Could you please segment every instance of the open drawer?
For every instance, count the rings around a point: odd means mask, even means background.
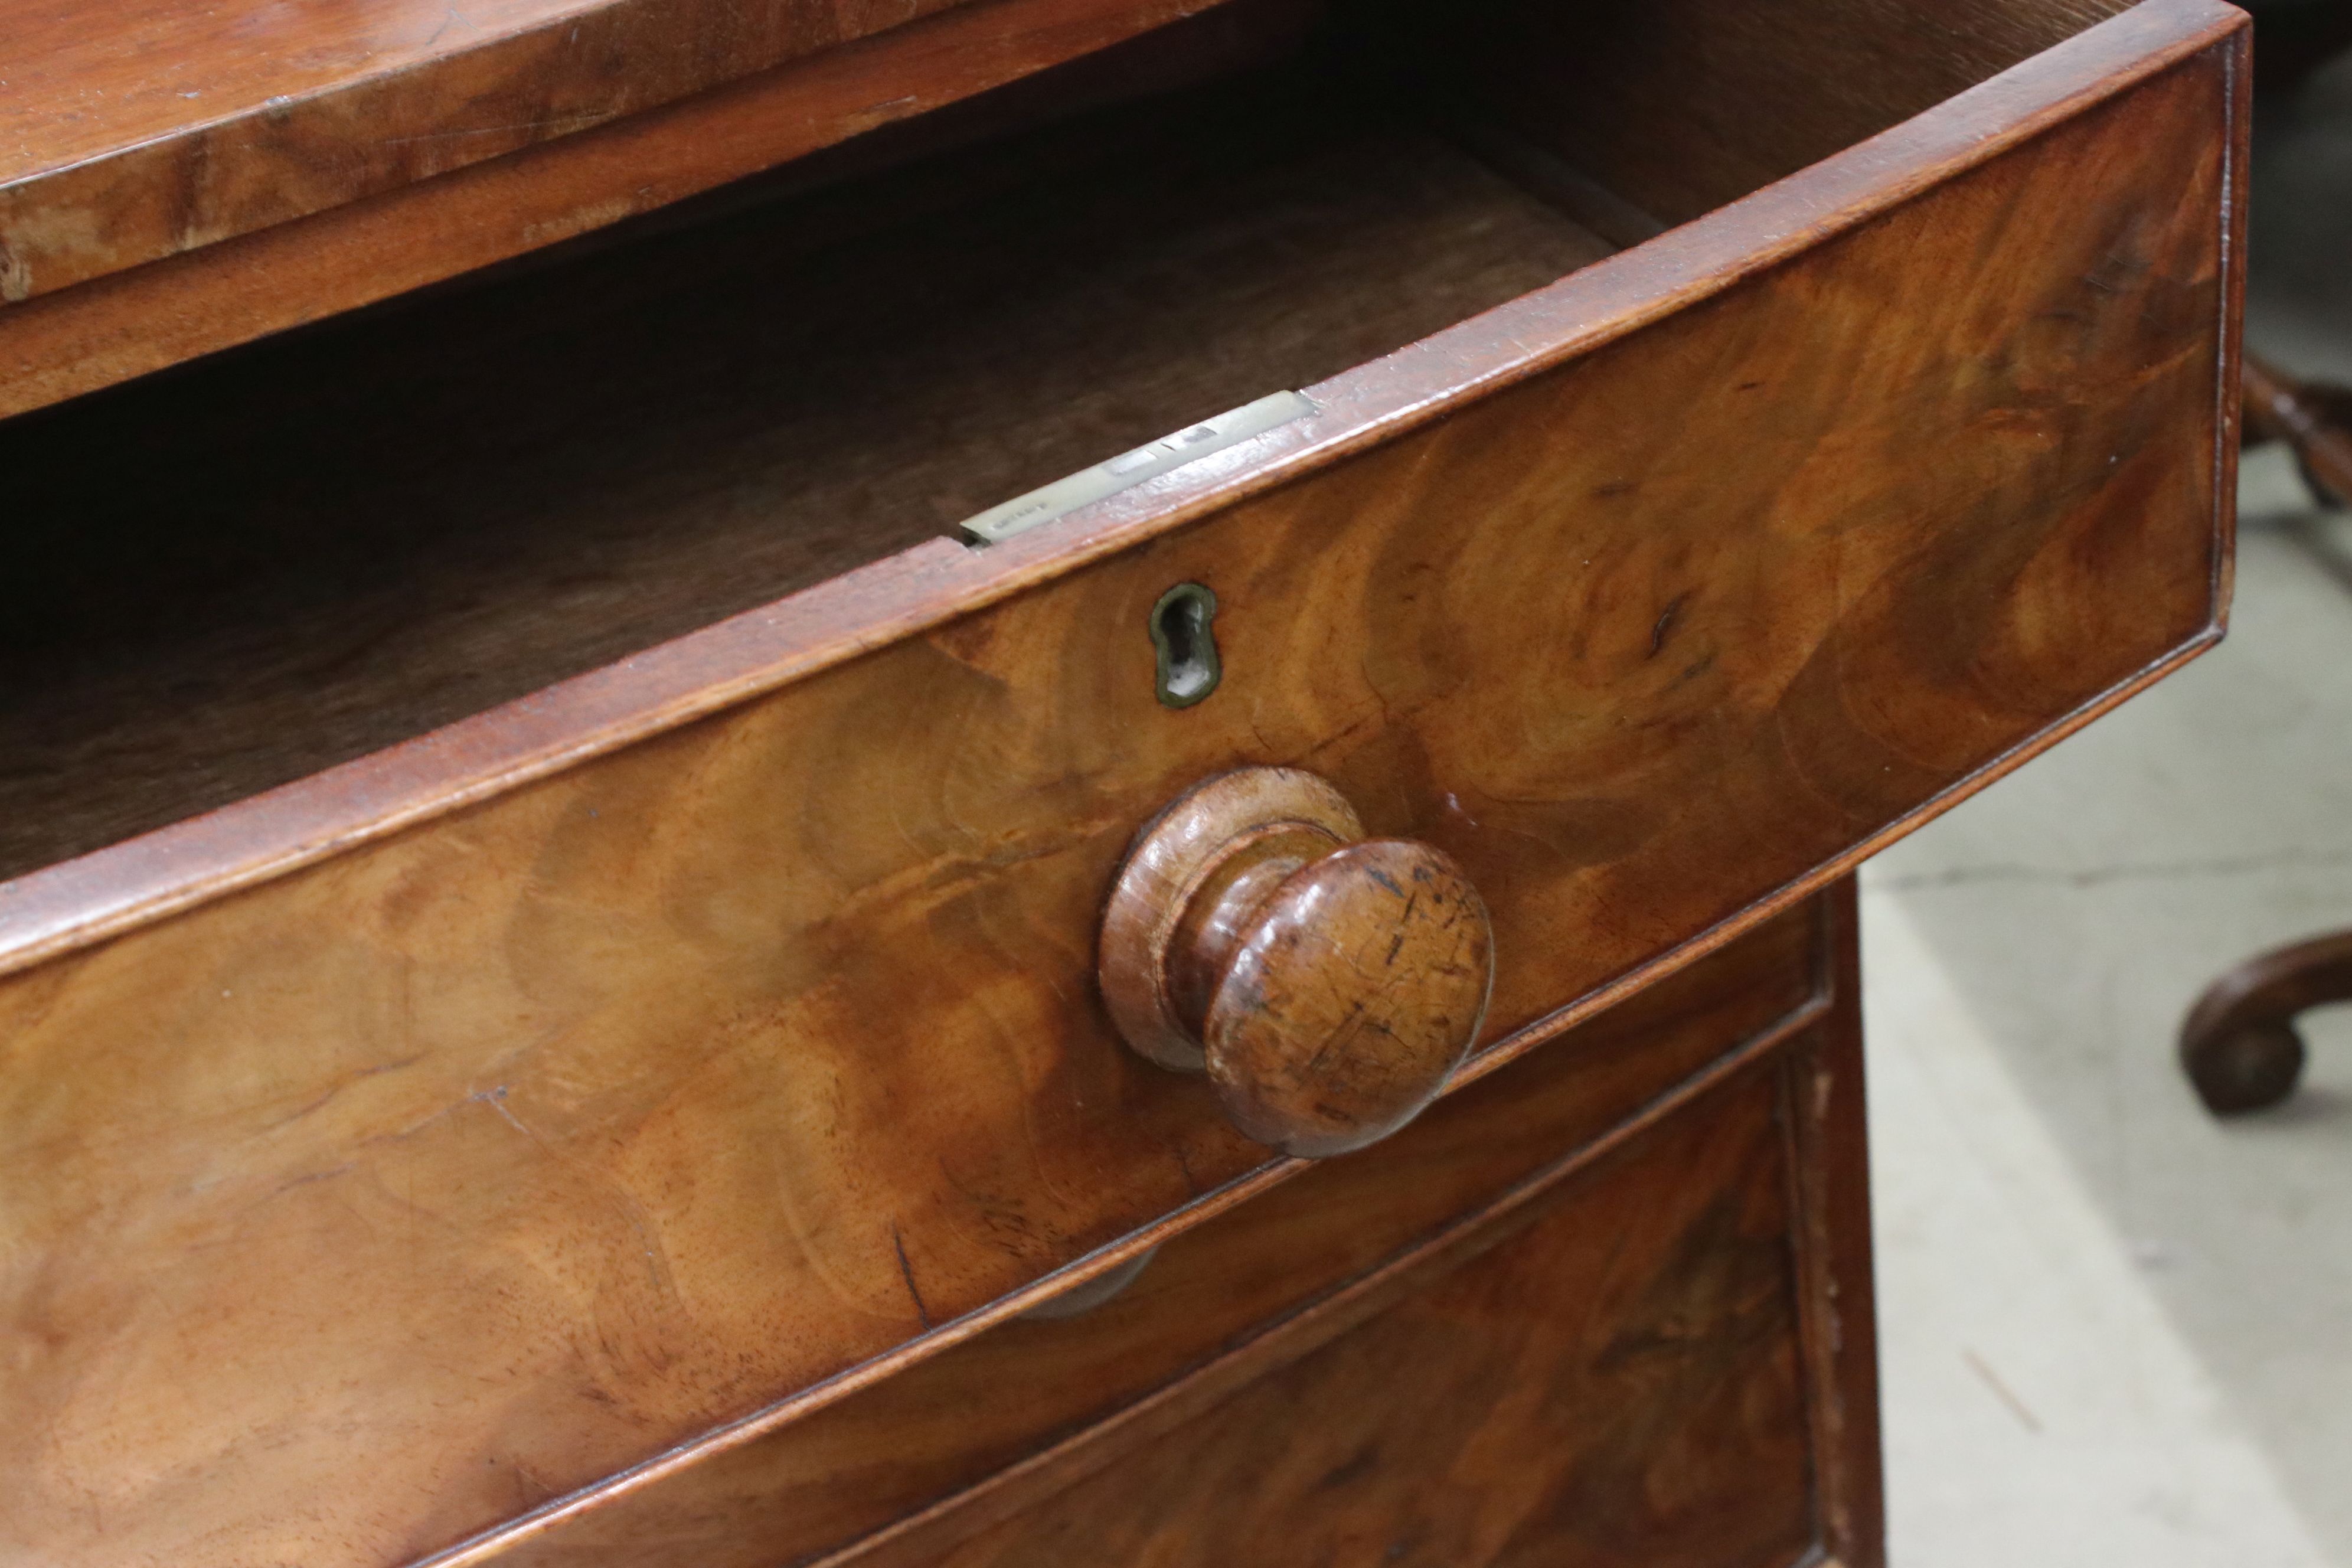
[[[0,718],[0,1546],[65,1562],[391,1563],[500,1529],[660,1454],[805,1411],[879,1355],[919,1360],[1295,1173],[1227,1125],[1206,1089],[1121,1047],[1094,986],[1097,918],[1130,837],[1195,781],[1251,763],[1329,778],[1373,830],[1431,842],[1463,866],[1493,916],[1496,987],[1468,1082],[1726,943],[2217,638],[2226,597],[2244,17],[2216,0],[1486,5],[1235,5],[548,256],[0,425],[13,599]],[[957,526],[1108,458],[1113,474],[997,515],[975,544]]]

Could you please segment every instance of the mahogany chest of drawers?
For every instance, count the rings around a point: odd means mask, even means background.
[[[1554,1564],[1740,1568],[1882,1560],[1853,869],[1864,858],[2212,644],[2228,601],[2246,18],[2218,0],[1477,0],[507,1],[484,7],[20,3],[1,16],[0,542],[9,560],[0,733],[0,1563],[246,1568],[486,1564]]]

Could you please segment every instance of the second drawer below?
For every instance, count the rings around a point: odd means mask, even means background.
[[[1491,1266],[1530,1290],[1558,1289],[1557,1268],[1586,1269],[1599,1232],[1633,1225],[1647,1248],[1673,1253],[1675,1227],[1714,1222],[1668,1212],[1717,1196],[1752,1206],[1769,1253],[1785,1220],[1777,1142],[1763,1197],[1749,1190],[1754,1107],[1708,1110],[1701,1135],[1681,1100],[1755,1098],[1746,1090],[1702,1091],[1718,1076],[1788,1043],[1823,1015],[1827,908],[1816,900],[1445,1100],[1392,1139],[1363,1152],[1327,1162],[1165,1245],[1129,1290],[1082,1317],[1009,1322],[791,1423],[638,1486],[584,1500],[545,1529],[477,1558],[508,1568],[764,1568],[847,1556],[918,1563],[1022,1503],[1048,1504],[1067,1483],[1199,1413],[1200,1405],[1276,1371],[1531,1221],[1536,1228],[1504,1251],[1538,1254]],[[1679,1153],[1639,1153],[1638,1194],[1573,1198],[1551,1218],[1557,1198],[1621,1141],[1647,1149],[1649,1118],[1666,1106]],[[1758,1347],[1758,1397],[1795,1400],[1793,1352],[1777,1342]],[[1755,1458],[1802,1477],[1802,1436],[1792,1424]],[[1001,1561],[1080,1561],[1031,1541]],[[1692,1266],[1717,1269],[1748,1256],[1738,1247]],[[1780,1482],[1768,1470],[1751,1512]],[[1802,1486],[1792,1481],[1787,1506],[1802,1509]],[[1486,1375],[1465,1363],[1435,1374]]]

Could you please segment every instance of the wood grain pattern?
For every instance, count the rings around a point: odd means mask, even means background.
[[[1475,888],[1449,857],[1425,844],[1383,838],[1347,847],[1289,875],[1252,910],[1202,1022],[1208,1074],[1230,1121],[1248,1137],[1286,1152],[1319,1159],[1365,1146],[1391,1134],[1430,1103],[1477,1040],[1495,973],[1492,929]]]
[[[1685,221],[1828,157],[2132,7],[2135,0],[1834,0],[1801,4],[1727,0],[1660,0],[1638,5],[1576,0],[1567,5],[1482,6],[1465,15],[1444,51],[1425,58],[1424,67],[1464,108],[1509,126],[1643,212],[1670,224]]]
[[[863,1568],[921,1564],[1212,1565],[1244,1561],[1392,1563],[1433,1568],[1650,1564],[1664,1568],[1763,1568],[1797,1560],[1813,1540],[1786,1157],[1773,1074],[1683,1115],[1499,1228],[1507,1238],[1299,1361],[1260,1378],[1198,1417],[1085,1477],[1046,1503],[939,1552],[936,1534],[835,1559]]]
[[[466,273],[682,200],[872,131],[902,122],[1218,7],[1220,0],[922,0],[921,5],[824,6],[824,16],[921,18],[622,119],[472,120],[486,133],[359,146],[345,176],[333,142],[348,130],[298,99],[227,127],[226,137],[249,136],[261,166],[292,163],[308,171],[290,186],[306,200],[378,184],[405,163],[464,166],[270,226],[236,230],[270,215],[276,197],[252,159],[238,163],[229,216],[199,249],[185,249],[147,169],[132,167],[123,190],[70,188],[103,175],[60,168],[26,203],[9,243],[71,266],[6,262],[29,297],[0,307],[0,416],[32,409]],[[1233,35],[1211,41],[1254,48],[1255,14],[1297,12],[1291,0],[1223,0],[1235,14]],[[697,25],[719,6],[625,4],[602,6],[660,28],[672,14]],[[127,147],[124,159],[200,157],[212,132],[199,116],[155,154]],[[558,71],[556,85],[609,103],[630,98],[629,79],[575,82]],[[45,283],[160,247],[170,253],[61,289]],[[357,0],[339,7],[344,16],[412,8]],[[423,110],[466,117],[468,106],[427,97]],[[546,87],[526,70],[510,90],[526,98]],[[479,163],[463,156],[519,141],[529,144]],[[816,15],[804,4],[769,8],[772,19]],[[131,71],[170,72],[170,62],[131,60]],[[54,16],[70,28],[81,8],[59,5]],[[218,12],[179,10],[197,29]],[[309,121],[305,140],[285,140],[297,121]]]
[[[1863,1026],[1862,956],[1855,879],[1848,877],[1821,900],[1827,1014],[1789,1058],[1783,1111],[1798,1215],[1795,1232],[1808,1378],[1817,1519],[1823,1550],[1841,1568],[1885,1568],[1886,1552]]]
[[[1098,942],[1097,984],[1108,1014],[1126,1042],[1149,1059],[1175,1071],[1203,1071],[1206,1064],[1198,1026],[1221,975],[1221,966],[1203,963],[1203,950],[1229,947],[1233,932],[1212,931],[1238,882],[1244,890],[1364,836],[1360,817],[1335,787],[1312,773],[1295,769],[1242,768],[1194,784],[1146,823],[1123,858],[1106,900]]]
[[[1128,1295],[1084,1319],[1062,1324],[1005,1323],[853,1396],[640,1484],[601,1490],[450,1561],[605,1568],[771,1568],[840,1548],[898,1520],[949,1500],[1008,1466],[1056,1471],[1055,1451],[1066,1442],[1097,1458],[1133,1444],[1134,1401],[1192,1402],[1189,1372],[1273,1331],[1276,1363],[1304,1353],[1278,1330],[1301,1310],[1433,1239],[1510,1189],[1704,1093],[1720,1076],[1787,1044],[1822,1012],[1825,926],[1810,903],[1612,1009],[1475,1088],[1453,1095],[1373,1154],[1319,1165],[1168,1244]],[[992,1508],[1040,1484],[1025,1473],[991,1484]],[[1148,1429],[1162,1425],[1158,1409],[1140,1416]],[[1118,1435],[1095,1429],[1118,1417]]]
[[[2232,44],[2210,7],[2162,3],[2177,31],[2093,80],[2075,60],[1990,132],[1973,110],[1885,147],[1736,215],[1320,389],[1324,417],[1238,458],[968,566],[931,552],[839,590],[784,632],[763,616],[412,752],[486,782],[434,796],[439,821],[358,847],[318,826],[352,809],[376,833],[411,807],[398,766],[327,781],[255,842],[173,874],[214,901],[16,973],[0,991],[2,1402],[31,1416],[0,1435],[7,1547],[130,1562],[374,1562],[430,1547],[713,1430],[748,1441],[795,1395],[909,1343],[927,1354],[1054,1288],[1053,1268],[1160,1238],[1148,1226],[1268,1169],[1196,1091],[1117,1048],[1087,988],[1097,905],[1129,835],[1181,784],[1242,757],[1316,767],[1348,789],[1374,831],[1427,838],[1465,865],[1494,910],[1503,961],[1484,1069],[1748,924],[2210,636],[2218,530],[2210,433],[2227,281],[2218,230]],[[1175,581],[1216,587],[1227,684],[1181,714],[1156,701],[1145,614]],[[103,931],[121,887],[50,921],[70,875],[12,886],[19,963]],[[675,723],[646,742],[524,785],[518,756],[566,761]],[[118,867],[162,865],[203,835],[152,842]],[[1932,476],[1914,450],[1920,429],[1943,431]]]
[[[16,874],[304,776],[541,689],[937,536],[978,510],[1274,389],[1324,381],[1596,259],[1607,247],[1456,150],[1362,108],[1345,117],[1283,78],[1097,117],[1076,137],[1055,129],[741,214],[719,224],[251,352],[237,360],[0,426],[0,456],[17,510],[5,541],[9,609],[0,638],[0,874]],[[1253,138],[1269,132],[1286,151],[1252,161]]]
[[[1883,1563],[1884,1544],[1874,1506],[1880,1488],[1870,1301],[1870,1244],[1859,1055],[1859,955],[1850,880],[1816,901],[1815,1002],[1600,1140],[1539,1171],[1420,1247],[1386,1264],[1095,1427],[823,1562],[829,1568],[930,1564],[978,1538],[1061,1534],[1067,1512],[1121,1506],[1104,1493],[1127,1487],[1145,1502],[1162,1494],[1157,1470],[1128,1460],[1166,1447],[1207,1412],[1369,1321],[1541,1215],[1562,1184],[1606,1159],[1643,1157],[1639,1144],[1697,1113],[1688,1108],[1744,1081],[1752,1089],[1766,1052],[1779,1052],[1779,1114],[1788,1161],[1779,1170],[1792,1213],[1788,1239],[1796,1267],[1795,1310],[1811,1435],[1810,1511],[1818,1537],[1801,1560]],[[1594,1499],[1593,1518],[1566,1528],[1546,1521],[1523,1545],[1536,1561],[1550,1561],[1578,1536],[1604,1539],[1636,1561],[1681,1546],[1711,1560],[1786,1562],[1784,1544],[1756,1545],[1757,1524],[1790,1516],[1786,1491],[1733,1501],[1693,1541],[1618,1544],[1649,1518],[1614,1491]],[[1164,1515],[1148,1561],[1191,1561],[1200,1545],[1245,1533],[1257,1500],[1244,1485],[1228,1513],[1213,1501]],[[1434,1513],[1482,1511],[1483,1497],[1415,1497],[1412,1467],[1383,1468],[1376,1458],[1356,1482]],[[1363,1403],[1343,1387],[1326,1400],[1291,1402],[1302,1443],[1328,1439],[1314,1416]],[[1449,1477],[1460,1488],[1480,1493],[1520,1456],[1487,1450]],[[1685,1465],[1683,1495],[1707,1483],[1706,1462]],[[1076,1486],[1083,1500],[1074,1511],[1057,1495]],[[1729,1422],[1715,1422],[1706,1436],[1732,1436]]]
[[[971,0],[795,0],[758,6],[703,0],[476,0],[460,9],[432,0],[343,0],[293,8],[251,0],[195,8],[148,0],[108,0],[105,5],[17,0],[7,10],[0,132],[0,300],[16,301],[421,182],[626,117],[927,17]]]
[[[0,118],[0,300],[25,300],[551,144],[936,16],[972,0],[795,0],[752,8],[719,0],[481,0],[462,9],[419,0],[345,0],[291,12],[251,0],[194,10],[143,0],[89,5],[23,0],[10,11]],[[1873,85],[1875,132],[2120,7],[2095,0],[2018,5],[2011,0],[1949,16],[1879,2],[1863,26],[1835,7],[1787,7],[1765,25],[1750,7],[1692,7],[1638,25],[1706,45],[1696,53],[1603,33],[1626,22],[1621,7],[1576,8],[1542,52],[1565,67],[1607,53],[1639,60],[1765,61],[1744,71],[1781,89],[1769,116],[1724,94],[1707,94],[1734,125],[1801,124],[1785,61],[1828,64],[1850,85]],[[602,191],[563,193],[574,232],[683,195],[646,181],[662,163],[639,142],[637,170],[606,146]],[[959,33],[969,43],[1042,31],[1003,0]],[[336,309],[392,294],[396,268],[434,265],[413,256],[381,258],[384,279],[346,282]],[[563,163],[541,160],[506,183],[509,197],[562,180]],[[894,65],[903,97],[950,100],[900,55]],[[254,336],[262,324],[212,320],[207,349]],[[1125,5],[1146,26],[1202,8]],[[1805,155],[1782,155],[1769,180],[1858,138],[1854,133]],[[867,125],[911,106],[870,101],[856,107]],[[437,279],[486,261],[484,237]],[[508,226],[505,255],[530,246],[530,229]],[[453,205],[436,190],[446,240]]]
[[[1415,351],[1319,385],[1322,415],[1253,442],[1223,462],[1179,471],[982,553],[935,539],[755,612],[298,785],[0,887],[0,973],[6,973],[278,876],[811,676],[892,637],[917,633],[1107,556],[1628,336],[1908,204],[1922,192],[2006,155],[2073,117],[2207,53],[2222,96],[2228,202],[2220,214],[2221,378],[2213,423],[2216,600],[2227,604],[2235,405],[2237,298],[2242,294],[2245,113],[2231,86],[2246,38],[2244,14],[2217,0],[2151,1],[1791,180],[1417,345]],[[2161,672],[2154,668],[2042,735],[2044,745]],[[1972,788],[2031,753],[2021,748],[1971,778]]]
[[[1430,1105],[1478,1037],[1494,976],[1493,928],[1475,891],[1451,859],[1426,845],[1364,838],[1358,816],[1328,783],[1298,770],[1255,768],[1227,772],[1190,789],[1142,831],[1119,867],[1101,922],[1097,979],[1106,1007],[1126,1042],[1161,1067],[1205,1073],[1236,1129],[1286,1153],[1319,1159],[1361,1148],[1391,1133]]]

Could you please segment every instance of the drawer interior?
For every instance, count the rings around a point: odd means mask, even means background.
[[[1241,0],[1191,23],[548,256],[0,425],[8,597],[0,626],[0,878],[14,877],[366,753],[932,538],[992,504],[1274,390],[1310,386],[1570,272],[1836,151],[2123,7],[2123,0],[1989,0],[1905,8],[1858,0],[1668,0],[1643,7],[1517,0],[1480,8]]]

